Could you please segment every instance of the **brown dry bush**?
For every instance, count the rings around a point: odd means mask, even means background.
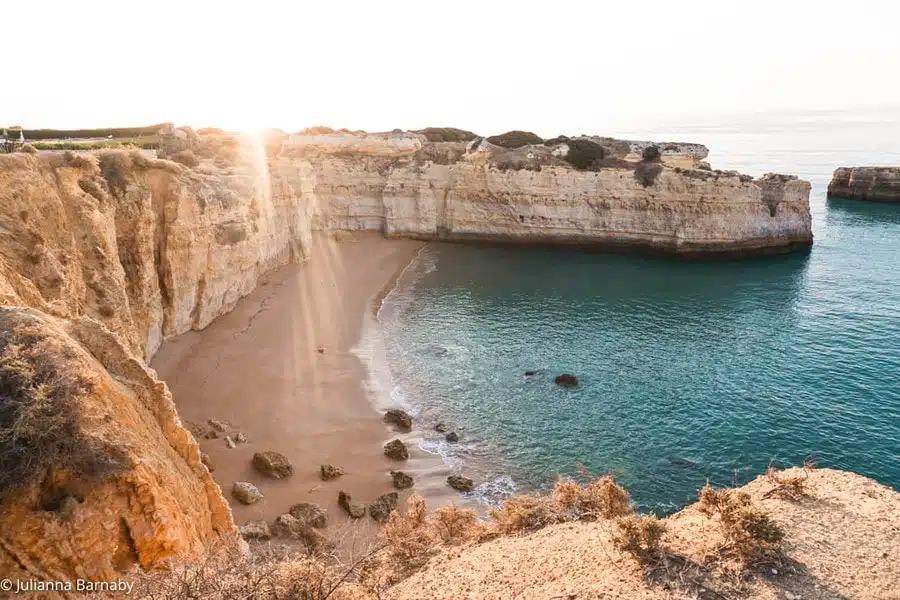
[[[421,497],[413,495],[407,501],[407,510],[405,515],[397,510],[392,511],[382,531],[383,536],[387,542],[390,554],[398,560],[406,562],[420,558],[432,549],[435,544],[434,535],[427,522],[425,501]]]
[[[176,162],[190,168],[193,168],[199,165],[200,161],[192,151],[188,150],[183,150],[172,155],[169,160]]]
[[[557,482],[552,496],[553,502],[566,512],[569,517],[584,520],[595,520],[599,518],[614,518],[630,514],[634,511],[628,494],[621,486],[617,484],[612,476],[607,475],[590,481],[583,486],[573,480],[563,479]]]
[[[433,512],[429,520],[429,524],[437,536],[445,543],[457,543],[467,541],[480,534],[476,513],[470,509],[461,509],[452,504],[440,508]]]
[[[29,143],[24,143],[17,151],[29,154],[39,154],[39,150],[33,145]]]
[[[501,532],[505,534],[534,531],[549,525],[569,520],[566,513],[550,498],[521,495],[507,499],[503,503],[501,509],[491,511],[490,515],[497,523]]]
[[[70,167],[93,171],[97,166],[97,160],[94,155],[87,153],[79,153],[69,150],[67,150],[63,155],[66,164]]]
[[[770,466],[767,473],[767,477],[771,482],[775,484],[774,488],[765,494],[767,498],[773,496],[798,501],[807,496],[808,492],[807,488],[809,475],[808,468],[804,466],[804,469],[791,472],[779,471],[772,466]]]
[[[90,392],[90,383],[74,371],[70,354],[42,332],[35,317],[10,309],[0,309],[0,497],[11,491],[23,488],[38,481],[45,481],[52,472],[68,472],[73,480],[89,480],[109,474],[121,468],[125,459],[121,451],[85,434],[81,429],[80,401]],[[48,510],[55,510],[51,505],[62,498],[48,499]]]
[[[732,556],[739,559],[745,566],[756,566],[761,564],[780,563],[782,554],[780,543],[784,537],[784,532],[761,507],[753,504],[752,499],[747,493],[736,490],[714,490],[708,484],[699,491],[700,511],[712,517],[718,515],[725,542],[718,550],[720,555],[724,557]]]
[[[618,532],[614,539],[614,543],[618,548],[631,554],[642,561],[655,557],[659,554],[661,547],[661,542],[666,530],[665,524],[653,515],[637,516],[632,515],[619,518],[616,522]]]

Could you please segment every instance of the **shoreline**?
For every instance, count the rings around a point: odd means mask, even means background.
[[[367,543],[380,528],[370,517],[352,521],[336,503],[340,489],[367,505],[381,495],[394,490],[388,471],[397,469],[409,472],[417,480],[413,489],[400,491],[401,503],[412,493],[425,495],[430,503],[456,495],[444,482],[449,471],[441,459],[420,449],[416,437],[422,432],[398,433],[385,424],[367,385],[373,374],[357,351],[380,305],[425,244],[414,240],[387,240],[379,234],[366,232],[338,236],[314,235],[309,261],[273,270],[262,278],[257,289],[202,331],[191,331],[164,343],[150,364],[170,388],[181,419],[191,429],[213,466],[212,475],[228,500],[237,526],[259,518],[271,522],[298,502],[313,502],[326,510],[330,522],[325,534],[343,539],[340,545]],[[253,453],[270,450],[283,453],[293,463],[294,474],[282,480],[267,479],[251,467]],[[253,482],[265,496],[250,506],[239,503],[230,492],[235,481]],[[410,460],[395,463],[383,455],[381,447],[387,441],[399,437],[409,444]],[[334,481],[322,481],[318,473],[321,464],[335,464],[347,473]],[[228,422],[228,430],[208,438],[209,418]],[[235,437],[240,431],[248,440],[229,449],[224,436]]]

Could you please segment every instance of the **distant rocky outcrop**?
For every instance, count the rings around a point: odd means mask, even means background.
[[[835,170],[831,181],[828,187],[828,197],[846,198],[889,203],[900,202],[900,167],[842,167]]]

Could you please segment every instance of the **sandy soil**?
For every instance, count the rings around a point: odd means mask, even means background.
[[[317,237],[308,263],[285,267],[269,274],[259,288],[203,331],[187,333],[164,344],[151,364],[168,384],[185,425],[217,419],[229,422],[232,437],[240,430],[249,440],[229,450],[222,433],[218,439],[198,439],[203,451],[209,454],[214,467],[213,476],[230,501],[237,525],[256,519],[272,520],[298,502],[316,502],[329,511],[329,537],[366,541],[375,529],[371,518],[351,523],[337,505],[338,490],[348,491],[357,501],[368,502],[393,489],[388,471],[398,468],[417,476],[416,492],[430,497],[429,504],[451,496],[447,488],[436,484],[448,475],[439,458],[416,450],[416,434],[399,435],[391,431],[374,410],[366,391],[367,370],[353,351],[359,340],[364,321],[371,323],[376,305],[423,244],[409,240],[386,240],[377,233]],[[293,462],[295,473],[284,480],[268,479],[250,467],[253,453],[268,450],[280,451]],[[266,498],[247,507],[230,496],[234,481],[248,481],[258,486]],[[382,444],[395,436],[410,440],[410,460],[400,465],[383,456]],[[348,473],[335,481],[321,482],[319,465],[329,463],[342,467]],[[432,475],[427,482],[417,478],[424,473]]]

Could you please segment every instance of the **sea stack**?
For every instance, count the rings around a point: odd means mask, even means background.
[[[855,199],[876,202],[895,203],[900,201],[900,166],[896,167],[842,167],[835,170],[831,181],[828,187],[828,197]]]

